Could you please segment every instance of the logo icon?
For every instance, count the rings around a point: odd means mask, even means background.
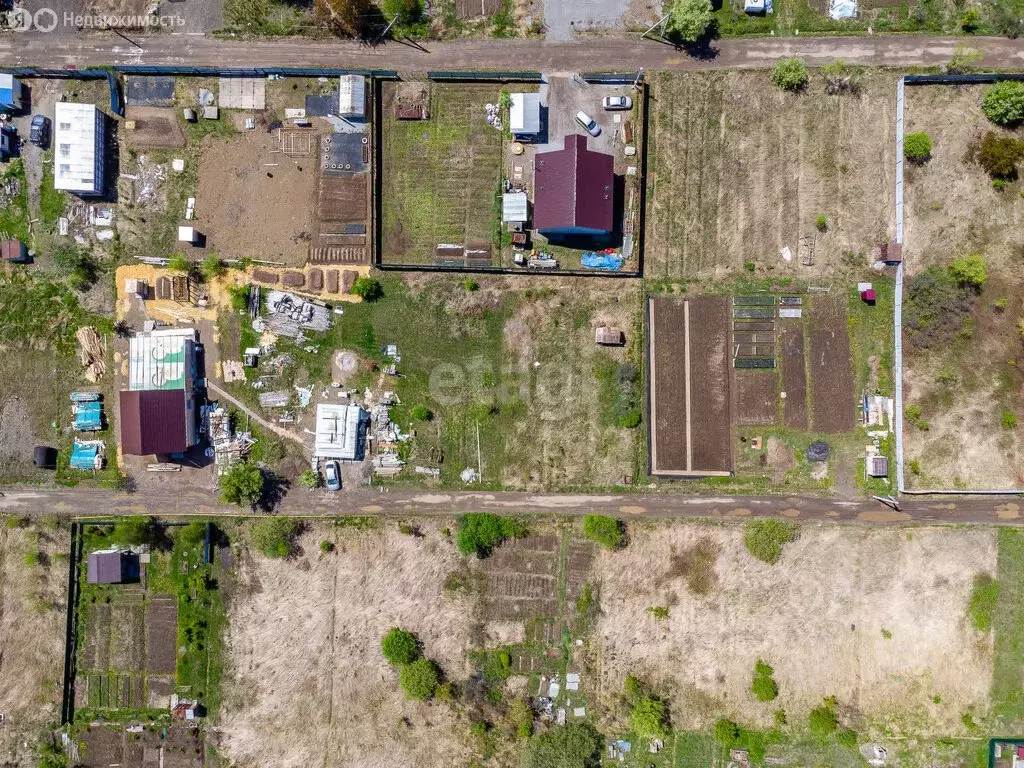
[[[55,10],[43,7],[34,14],[33,20],[33,24],[37,30],[44,33],[53,31],[58,26],[58,16]]]
[[[17,8],[7,14],[8,25],[13,31],[18,32],[28,31],[32,25],[33,16],[31,12],[24,8]]]

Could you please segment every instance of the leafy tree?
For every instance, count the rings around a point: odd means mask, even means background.
[[[736,722],[723,718],[716,721],[714,731],[715,739],[727,748],[734,746],[738,742],[740,735],[740,728]]]
[[[783,546],[796,538],[798,528],[796,524],[774,519],[766,519],[747,522],[744,538],[745,545],[752,556],[770,565],[777,562],[781,556]]]
[[[773,82],[781,89],[793,92],[803,90],[809,82],[809,74],[805,64],[801,59],[793,57],[781,60],[773,67],[772,74]]]
[[[320,550],[324,553],[329,553],[334,551],[335,545],[331,542],[327,540],[322,540],[319,546]]]
[[[970,8],[965,11],[961,17],[960,22],[961,29],[965,32],[972,33],[977,30],[981,22],[980,12],[975,8]]]
[[[980,290],[987,278],[987,263],[979,254],[973,254],[955,259],[949,266],[949,272],[951,276],[958,284]]]
[[[515,698],[509,706],[508,718],[520,738],[528,738],[532,735],[533,729],[533,712],[528,702],[522,698]]]
[[[623,543],[624,533],[622,522],[612,517],[601,515],[585,515],[583,523],[583,529],[586,536],[610,550],[618,548]]]
[[[408,631],[393,626],[381,641],[382,654],[389,663],[396,666],[409,664],[421,657],[421,646],[414,634]]]
[[[432,419],[433,414],[426,406],[421,404],[412,409],[411,415],[414,420],[421,421],[428,421]]]
[[[303,471],[299,476],[298,481],[301,486],[307,489],[315,489],[319,487],[321,480],[319,473],[310,468]]]
[[[420,658],[412,662],[404,665],[399,670],[399,685],[407,699],[411,700],[426,701],[433,697],[434,693],[440,682],[439,669],[434,661],[424,658]]]
[[[360,276],[353,284],[351,289],[351,293],[362,298],[365,302],[373,302],[378,300],[383,297],[383,288],[381,284],[378,280],[364,276]]]
[[[386,18],[390,21],[397,17],[398,23],[403,25],[417,23],[422,17],[424,8],[422,0],[384,0],[381,4],[381,8]]]
[[[904,135],[904,155],[908,161],[920,163],[926,161],[931,157],[932,143],[930,136],[925,132],[917,132]]]
[[[992,176],[996,178],[1012,178],[1016,176],[1018,163],[1024,158],[1024,143],[1010,136],[1003,136],[989,131],[983,138],[981,143],[976,150],[976,158],[980,165]]]
[[[225,503],[253,507],[262,499],[264,488],[264,478],[260,469],[256,466],[247,462],[243,462],[233,466],[229,471],[220,477],[221,501]]]
[[[67,768],[68,764],[68,757],[64,750],[56,743],[52,737],[48,736],[40,743],[39,752],[39,768]]]
[[[754,695],[759,701],[766,702],[774,700],[778,695],[778,686],[773,676],[774,672],[773,668],[768,664],[762,660],[758,659],[755,665],[755,669],[751,689]]]
[[[697,42],[708,32],[713,20],[711,0],[672,0],[667,27],[669,34],[685,42]]]
[[[522,759],[522,768],[597,768],[600,762],[601,736],[590,723],[575,721],[561,727],[547,730],[533,736],[525,748]]]
[[[640,695],[631,704],[629,719],[632,730],[641,736],[650,739],[665,738],[668,732],[667,725],[667,712],[665,703],[659,699],[646,695]]]
[[[294,538],[299,529],[299,523],[292,518],[284,517],[268,517],[260,520],[253,526],[251,534],[252,541],[257,550],[267,557],[272,558],[283,558],[288,556],[292,550]]]
[[[464,287],[467,292],[474,292],[478,290],[479,286],[478,282],[472,279],[468,279],[463,282]]]
[[[981,106],[982,110],[990,120],[1000,125],[1012,125],[1024,121],[1024,82],[1016,81],[1002,81],[989,86],[984,93]]]
[[[526,532],[526,527],[512,519],[488,513],[469,513],[460,517],[456,545],[459,552],[465,556],[475,553],[478,558],[485,557],[498,545],[506,539],[523,536]]]
[[[858,736],[856,732],[851,729],[842,729],[836,735],[836,741],[839,745],[849,749],[857,749]]]
[[[839,724],[834,699],[828,698],[823,705],[811,710],[808,717],[808,726],[811,733],[822,742],[836,732]]]
[[[226,264],[215,254],[211,252],[202,262],[200,266],[200,270],[205,280],[211,281],[225,274],[227,270]]]
[[[191,273],[193,266],[192,262],[183,254],[174,254],[169,257],[167,268],[170,270],[182,272]]]

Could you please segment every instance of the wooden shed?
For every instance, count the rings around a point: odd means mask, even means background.
[[[595,343],[607,346],[621,346],[625,343],[624,334],[619,328],[612,326],[598,326],[595,331]]]

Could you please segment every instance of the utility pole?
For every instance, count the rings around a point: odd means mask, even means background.
[[[671,12],[664,16],[657,22],[641,34],[640,38],[642,39],[647,37],[653,30],[661,26],[672,16]],[[663,33],[659,33],[659,37],[664,37]]]

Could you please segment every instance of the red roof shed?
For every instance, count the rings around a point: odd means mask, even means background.
[[[120,391],[121,446],[124,454],[142,456],[185,452],[187,446],[187,440],[185,391],[181,390]]]
[[[0,242],[0,260],[12,263],[28,263],[28,254],[26,245],[18,240],[9,239]]]
[[[587,149],[587,137],[577,134],[564,137],[564,149],[537,154],[535,165],[535,186],[534,225],[544,235],[604,235],[613,231],[614,160],[611,155]]]

